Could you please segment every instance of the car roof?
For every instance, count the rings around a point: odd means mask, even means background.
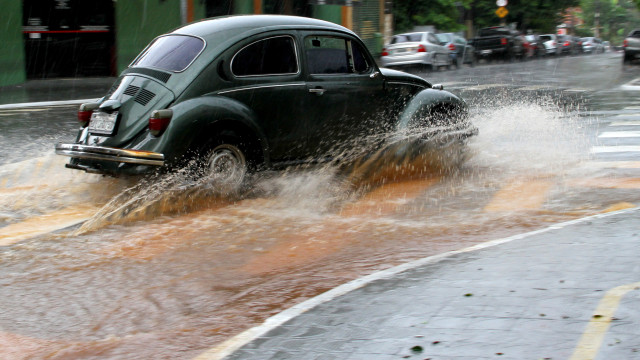
[[[270,30],[285,29],[297,29],[301,28],[312,29],[321,29],[336,30],[344,32],[353,33],[353,32],[342,26],[330,22],[312,18],[282,15],[240,15],[236,16],[227,16],[207,19],[190,24],[175,30],[171,33],[202,37],[206,40],[221,32],[251,35],[246,33],[265,32]]]

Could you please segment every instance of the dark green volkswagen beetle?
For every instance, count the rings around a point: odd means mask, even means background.
[[[254,15],[214,18],[185,26],[152,41],[120,76],[106,96],[96,102],[81,105],[78,115],[82,125],[75,143],[56,145],[56,154],[71,156],[69,168],[110,175],[151,173],[159,169],[176,169],[187,163],[199,162],[208,176],[215,176],[224,181],[241,181],[247,171],[271,168],[281,165],[330,158],[331,150],[356,138],[376,133],[408,129],[414,126],[435,126],[443,129],[449,138],[462,140],[478,132],[469,122],[464,101],[419,77],[393,70],[379,68],[362,42],[352,31],[332,23],[310,18],[286,16]]]

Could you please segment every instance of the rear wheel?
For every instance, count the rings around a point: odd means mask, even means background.
[[[192,173],[198,181],[209,184],[222,193],[232,193],[240,189],[244,183],[249,172],[249,162],[247,158],[247,153],[242,144],[236,137],[221,137],[208,143],[200,148],[195,155],[196,157],[190,166]]]
[[[204,176],[211,179],[217,183],[224,184],[238,185],[242,183],[247,172],[247,163],[244,153],[236,145],[230,144],[221,144],[214,148],[207,154],[204,171]]]

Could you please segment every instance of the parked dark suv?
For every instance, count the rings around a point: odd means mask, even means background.
[[[640,57],[640,29],[635,29],[630,32],[624,40],[623,43],[624,54],[623,63],[630,63],[634,60]]]

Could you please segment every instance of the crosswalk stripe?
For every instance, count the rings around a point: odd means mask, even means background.
[[[593,146],[590,152],[593,154],[605,153],[628,152],[640,152],[640,146]]]
[[[640,131],[618,131],[614,132],[605,132],[598,136],[601,138],[629,138],[640,137]]]
[[[605,161],[590,161],[592,162],[585,163],[582,167],[591,168],[599,168],[603,169],[607,168],[620,169],[636,169],[640,168],[640,161],[613,161],[609,162]]]
[[[640,126],[640,121],[635,120],[631,120],[629,121],[615,121],[610,123],[609,126]]]

